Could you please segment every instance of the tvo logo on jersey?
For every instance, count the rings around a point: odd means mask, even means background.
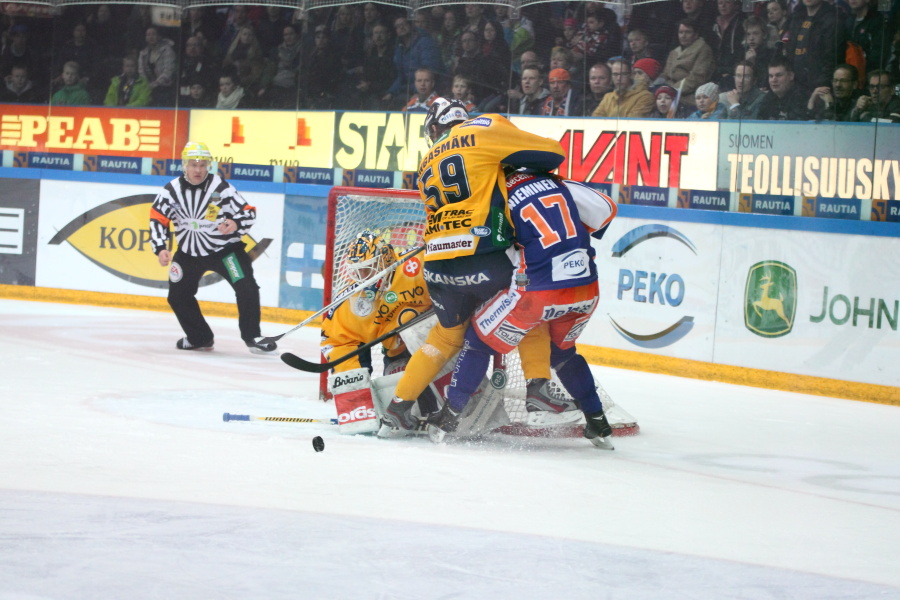
[[[687,287],[683,277],[679,274],[674,272],[639,269],[619,268],[617,280],[617,299],[636,303],[647,306],[654,305],[658,306],[679,307],[685,299]],[[662,224],[650,224],[637,227],[626,233],[612,245],[612,258],[622,258],[639,246],[648,243],[658,244],[670,240],[688,249],[694,256],[698,252],[693,243],[681,232],[672,227]],[[671,324],[652,331],[639,332],[625,325],[610,314],[610,321],[614,329],[630,343],[643,348],[659,348],[671,345],[682,339],[694,328],[694,317],[690,315],[683,315]],[[662,255],[663,249],[658,251]]]

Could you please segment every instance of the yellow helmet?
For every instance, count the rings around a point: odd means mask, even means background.
[[[361,283],[366,281],[374,275],[390,266],[397,260],[395,251],[392,246],[374,233],[368,230],[363,230],[349,246],[346,261],[346,270],[348,277],[356,283]],[[384,277],[389,278],[390,273]]]
[[[213,158],[207,145],[199,142],[188,142],[185,146],[182,153],[182,161],[185,163],[190,160],[203,160],[212,161]]]

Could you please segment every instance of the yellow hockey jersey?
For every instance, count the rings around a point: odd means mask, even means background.
[[[429,215],[424,235],[426,247],[425,261],[431,261],[504,250],[512,244],[503,164],[552,171],[564,160],[563,150],[557,141],[523,131],[499,114],[485,114],[453,127],[438,139],[420,163],[418,174],[418,187]]]
[[[328,311],[323,319],[321,334],[321,351],[328,361],[333,361],[355,350],[360,346],[392,330],[430,308],[431,301],[426,288],[420,256],[414,256],[395,269],[388,288],[377,291],[365,290],[353,295],[336,308]],[[404,350],[405,346],[399,336],[393,336],[382,343],[388,356],[396,356]],[[364,364],[358,355],[335,367],[334,372],[342,372],[358,368]]]

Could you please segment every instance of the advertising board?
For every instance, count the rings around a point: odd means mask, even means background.
[[[111,156],[164,159],[179,155],[187,139],[188,111],[168,109],[127,109],[92,107],[45,106],[39,105],[10,104],[0,106],[0,150],[34,153],[92,154]]]
[[[37,239],[37,268],[36,285],[43,287],[141,295],[166,296],[168,284],[168,269],[159,265],[150,243],[149,208],[159,188],[147,186],[44,180],[40,182],[41,208]],[[244,240],[254,261],[255,276],[261,288],[261,304],[276,307],[283,205],[283,195],[244,192],[245,199],[257,208],[258,220]],[[198,299],[225,302],[234,301],[234,292],[219,276],[209,273],[201,282]]]
[[[725,233],[728,243],[723,245],[714,362],[881,385],[900,386],[900,330],[900,286],[900,242],[898,238],[736,227],[727,227]]]

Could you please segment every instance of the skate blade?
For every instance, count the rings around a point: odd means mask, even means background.
[[[448,433],[438,427],[434,425],[429,424],[427,428],[428,435],[432,442],[438,444],[443,443]]]
[[[270,350],[269,351],[257,348],[253,347],[255,348],[248,348],[249,352],[253,354],[262,355],[272,355],[274,354],[276,349]]]
[[[613,444],[609,440],[611,439],[608,437],[604,437],[598,436],[589,440],[594,446],[600,449],[607,450],[614,450]]]
[[[428,425],[426,421],[420,421],[416,428],[412,430],[409,430],[398,428],[382,423],[379,429],[376,433],[376,436],[380,438],[398,438],[418,436],[423,436],[427,434]]]
[[[578,410],[573,410],[560,413],[556,413],[547,411],[536,411],[527,413],[526,425],[534,427],[549,427],[574,423],[582,421],[582,412]]]

